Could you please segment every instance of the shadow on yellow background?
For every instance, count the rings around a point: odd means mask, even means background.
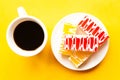
[[[107,80],[105,79],[114,80],[119,80],[120,64],[120,53],[119,49],[120,41],[119,35],[120,31],[120,9],[120,1],[118,0],[93,0],[95,1],[89,0],[48,0],[15,0],[0,0],[0,80],[80,80],[78,79],[85,80]],[[71,70],[65,68],[60,64],[57,61],[54,57],[51,48],[50,39],[51,41],[51,34],[54,27],[59,20],[63,17],[67,15],[76,12],[85,12],[93,15],[100,19],[106,27],[110,36],[110,44],[109,49],[105,58],[98,66],[90,70],[82,72],[71,71]],[[48,41],[46,46],[43,51],[39,54],[35,56],[31,57],[24,57],[17,55],[13,52],[11,50],[8,46],[7,42],[6,41],[6,31],[10,22],[15,18],[18,17],[17,10],[18,6],[23,6],[26,10],[28,14],[36,17],[39,19],[41,19],[46,26],[48,33]]]

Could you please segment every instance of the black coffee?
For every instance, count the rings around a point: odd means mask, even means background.
[[[14,35],[14,39],[16,44],[21,48],[25,50],[34,50],[40,46],[43,42],[44,38],[44,34],[43,30],[40,25],[35,22],[31,21],[25,21],[17,25],[16,29],[15,27]]]

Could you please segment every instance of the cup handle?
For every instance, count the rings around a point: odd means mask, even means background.
[[[27,16],[27,14],[24,8],[22,7],[18,7],[17,9],[19,17],[26,16]]]

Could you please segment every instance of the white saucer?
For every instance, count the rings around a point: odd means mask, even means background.
[[[83,13],[73,13],[75,14],[71,14],[66,16],[59,21],[56,25],[53,31],[51,39],[51,45],[53,53],[58,62],[60,63],[65,67],[69,69],[74,70],[81,71],[90,69],[94,67],[100,63],[104,58],[107,52],[109,45],[109,40],[106,41],[104,45],[102,45],[102,47],[96,52],[82,65],[78,68],[75,67],[68,59],[68,57],[66,57],[62,56],[59,52],[61,40],[61,37],[63,33],[64,23],[70,23],[74,25],[77,25],[82,18],[83,20],[84,15],[85,17],[86,15],[95,20],[96,24],[97,22],[99,26],[108,34],[107,30],[106,29],[100,20],[99,20],[95,17],[89,14]]]

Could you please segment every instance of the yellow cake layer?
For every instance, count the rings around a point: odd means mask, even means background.
[[[91,52],[86,52],[80,51],[76,51],[73,53],[74,54],[70,56],[69,59],[75,66],[76,68],[77,66],[77,68],[87,60],[92,54]]]

